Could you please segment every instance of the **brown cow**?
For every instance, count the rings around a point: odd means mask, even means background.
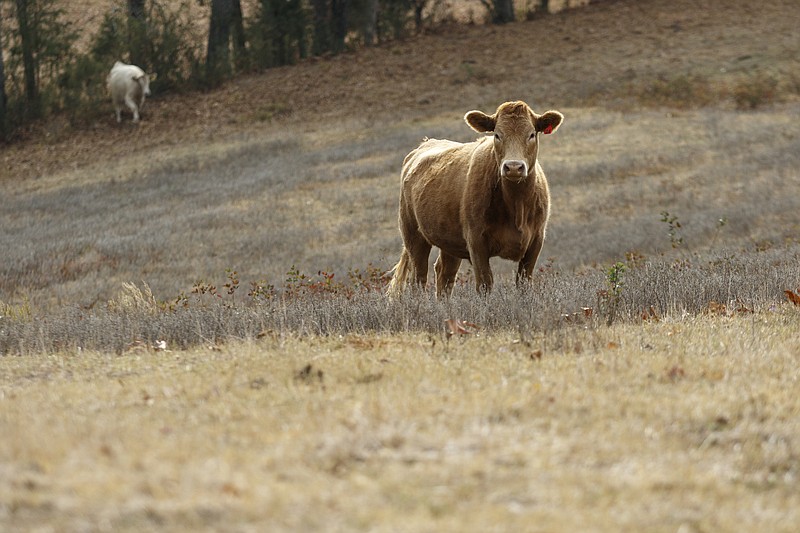
[[[549,213],[550,195],[545,175],[537,160],[539,148],[539,133],[550,134],[560,126],[564,115],[552,110],[538,116],[525,102],[506,102],[491,116],[479,111],[470,111],[463,118],[477,132],[495,133],[466,144],[445,140],[427,139],[404,158],[399,211],[399,226],[404,245],[400,260],[394,268],[389,290],[390,296],[400,293],[408,275],[412,273],[417,284],[424,287],[427,280],[429,254],[434,245],[441,250],[435,265],[437,297],[449,295],[462,260],[469,259],[474,268],[478,292],[489,292],[494,282],[488,259],[497,256],[518,262],[517,284],[530,278],[543,244]]]

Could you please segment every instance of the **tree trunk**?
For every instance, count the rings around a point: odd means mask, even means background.
[[[5,76],[2,45],[0,47],[0,140],[5,140],[7,137],[7,99],[5,87]],[[2,9],[0,9],[0,43],[3,43],[2,16]]]
[[[331,18],[328,0],[311,0],[313,11],[314,30],[312,48],[312,55],[322,55],[332,50],[331,39],[330,25]]]
[[[211,13],[209,27],[206,68],[207,80],[214,85],[226,74],[230,71],[229,48],[231,23],[233,19],[233,0],[211,0]]]
[[[309,56],[308,42],[309,40],[308,29],[308,13],[304,4],[301,0],[296,0],[295,13],[296,13],[295,20],[294,31],[297,42],[297,50],[300,58],[305,58]]]
[[[232,11],[232,19],[231,23],[232,27],[233,38],[234,60],[237,67],[243,67],[245,63],[246,45],[246,39],[243,22],[243,14],[240,0],[233,0]]]
[[[35,109],[38,98],[37,68],[33,51],[34,32],[30,24],[29,17],[28,0],[16,0],[16,12],[21,42],[23,61],[25,92],[26,101]]]
[[[127,0],[128,8],[128,34],[129,62],[146,69],[150,66],[145,64],[147,36],[146,35],[146,24],[144,0]]]
[[[365,45],[370,46],[377,43],[377,24],[378,4],[378,0],[366,0],[365,13],[364,37]]]
[[[539,9],[542,13],[546,15],[549,14],[549,0],[539,0]]]
[[[501,24],[515,21],[513,0],[492,0],[493,8],[493,23]]]
[[[415,28],[418,33],[421,32],[423,24],[423,12],[427,2],[427,0],[413,0],[412,3],[414,15],[414,20]]]
[[[340,52],[344,50],[345,46],[345,40],[347,35],[348,23],[347,17],[348,13],[348,0],[332,0],[332,19],[333,47],[333,51]]]

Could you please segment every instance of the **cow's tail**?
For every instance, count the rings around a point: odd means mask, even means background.
[[[387,289],[387,295],[390,297],[399,297],[402,292],[407,277],[411,270],[410,257],[406,248],[404,247],[399,261],[390,272],[393,275]]]

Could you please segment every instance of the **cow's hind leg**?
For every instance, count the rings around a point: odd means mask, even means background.
[[[408,258],[413,268],[414,280],[419,288],[424,288],[427,282],[428,266],[428,260],[432,246],[420,232],[415,218],[401,198],[401,207],[399,221],[399,227],[404,244],[404,253],[408,254]]]
[[[441,251],[434,266],[436,277],[436,288],[437,298],[440,298],[451,295],[454,284],[455,278],[458,272],[462,259]]]
[[[417,287],[424,289],[427,281],[428,269],[428,260],[432,246],[420,235],[419,239],[411,243],[407,243],[407,247],[410,259],[413,266],[415,280]]]
[[[125,101],[128,108],[132,111],[133,115],[133,122],[135,123],[139,122],[140,118],[139,113],[139,108],[137,104],[133,100],[130,96],[126,96]]]
[[[432,247],[413,224],[408,224],[401,214],[400,221],[400,229],[404,244],[403,250],[399,261],[392,271],[392,277],[387,292],[388,296],[400,296],[409,274],[413,274],[415,284],[424,288],[427,280],[428,266],[428,258]]]

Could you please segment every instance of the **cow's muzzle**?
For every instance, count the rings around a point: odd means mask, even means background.
[[[520,180],[525,178],[528,173],[528,166],[526,162],[521,160],[505,160],[501,166],[501,176],[505,178]]]

